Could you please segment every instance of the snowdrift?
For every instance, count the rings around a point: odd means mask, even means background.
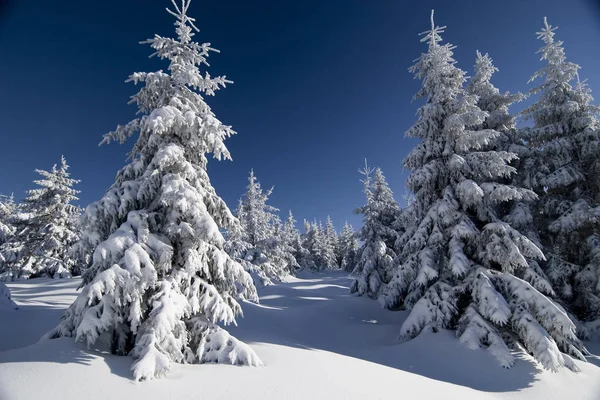
[[[14,299],[21,308],[18,312],[0,310],[0,399],[50,400],[123,398],[148,400],[169,398],[186,399],[307,399],[316,400],[347,399],[388,399],[404,397],[424,399],[596,399],[600,398],[600,358],[591,356],[588,363],[576,361],[582,372],[576,373],[564,369],[557,373],[545,371],[528,355],[516,353],[517,361],[512,369],[503,369],[487,350],[469,350],[458,341],[454,332],[424,333],[413,340],[402,343],[397,341],[399,328],[406,316],[406,312],[393,312],[382,309],[376,301],[349,295],[350,278],[344,273],[329,272],[321,274],[304,273],[297,278],[260,289],[261,304],[243,303],[245,317],[238,320],[239,326],[230,330],[231,334],[251,345],[266,366],[257,368],[210,364],[176,365],[165,379],[134,384],[130,358],[114,356],[90,349],[68,338],[38,341],[41,336],[58,322],[63,311],[75,297],[79,279],[63,280],[37,279],[9,283]],[[596,343],[585,343],[592,352],[600,350]],[[36,377],[35,385],[30,384],[32,375]]]

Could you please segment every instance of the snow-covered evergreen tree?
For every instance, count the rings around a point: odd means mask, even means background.
[[[295,247],[287,241],[284,225],[280,222],[278,217],[274,230],[274,235],[269,249],[268,250],[267,255],[272,262],[278,265],[283,266],[284,270],[283,276],[295,274],[295,271],[300,268],[295,256]]]
[[[277,212],[280,210],[266,203],[273,191],[273,187],[267,191],[263,191],[252,170],[251,171],[248,179],[249,183],[242,199],[237,213],[243,229],[243,235],[247,242],[254,246],[258,246],[270,240],[273,236],[274,227],[278,221]]]
[[[501,133],[497,137],[488,144],[486,148],[491,148],[495,150],[509,150],[516,140],[516,129],[515,125],[516,117],[509,112],[509,107],[516,102],[523,100],[525,96],[520,93],[512,94],[508,92],[501,93],[499,89],[494,86],[491,81],[492,75],[499,70],[493,64],[491,57],[487,54],[483,55],[477,50],[474,70],[474,74],[466,87],[467,92],[471,95],[477,96],[477,100],[476,104],[480,109],[488,114],[478,128],[483,129],[491,129]]]
[[[4,243],[11,239],[15,232],[14,219],[17,212],[17,206],[14,201],[14,195],[8,196],[0,195],[0,246]]]
[[[525,97],[522,93],[512,94],[508,92],[501,93],[499,89],[494,86],[491,79],[498,70],[493,64],[491,57],[487,54],[483,55],[478,50],[475,65],[475,73],[466,87],[468,93],[477,97],[477,106],[488,114],[481,124],[476,127],[480,129],[491,129],[498,132],[498,136],[486,145],[486,149],[515,153],[518,157],[523,157],[530,151],[516,128],[516,116],[509,111],[509,107],[516,102],[522,101]],[[531,210],[533,198],[528,198],[521,201],[505,202],[499,206],[499,212],[504,215],[503,220],[522,233],[540,247],[537,231],[532,223],[533,216]],[[511,182],[517,186],[522,186],[521,174],[514,174],[510,177],[505,177],[504,182]],[[521,168],[521,158],[510,159],[510,165],[520,172]],[[528,260],[533,264],[536,260]],[[542,273],[538,267],[538,273]]]
[[[241,223],[242,230],[241,240],[250,245],[242,258],[254,265],[252,269],[257,275],[262,284],[267,284],[274,280],[280,280],[290,273],[295,271],[297,264],[291,246],[286,242],[283,228],[278,215],[278,209],[266,203],[274,189],[263,191],[252,170],[246,192],[240,202],[237,212],[237,216]]]
[[[504,367],[511,367],[515,361],[509,347],[520,344],[547,369],[555,370],[563,366],[577,370],[571,356],[584,360],[584,348],[575,335],[575,325],[561,307],[544,294],[550,286],[527,260],[544,258],[541,250],[525,236],[498,217],[497,206],[505,202],[518,201],[534,196],[530,191],[501,183],[516,171],[508,163],[516,156],[511,153],[487,149],[488,145],[501,135],[497,130],[479,128],[489,115],[476,105],[478,98],[464,91],[465,73],[455,66],[451,44],[440,44],[443,27],[434,26],[432,11],[431,28],[422,40],[428,44],[428,49],[410,70],[424,83],[416,97],[426,97],[426,103],[418,110],[419,119],[407,132],[407,136],[422,139],[404,160],[404,166],[412,171],[406,184],[416,197],[408,210],[416,224],[408,227],[398,242],[402,261],[387,288],[386,306],[399,305],[412,310],[400,329],[402,338],[416,337],[424,329],[456,329],[460,341],[473,348],[486,347]]]
[[[304,231],[301,235],[301,240],[302,246],[306,251],[306,256],[301,260],[300,267],[304,269],[317,270],[318,268],[317,261],[319,257],[317,253],[318,247],[317,248],[318,236],[318,228],[315,223],[313,224],[305,219],[304,222]]]
[[[316,270],[332,269],[337,268],[337,263],[335,251],[328,241],[327,239],[326,230],[321,221],[317,222],[316,218],[311,225],[311,230],[310,234],[311,238],[311,243],[309,248],[312,255]]]
[[[330,216],[327,216],[325,227],[323,233],[324,245],[325,243],[326,264],[327,268],[334,269],[339,268],[340,262],[339,239],[336,231]]]
[[[586,87],[579,82],[578,71],[580,67],[566,60],[563,43],[555,39],[555,29],[544,18],[544,27],[537,35],[545,44],[538,52],[547,64],[534,74],[531,81],[541,77],[543,84],[531,90],[531,94],[539,94],[539,99],[523,112],[524,117],[533,121],[535,126],[521,130],[527,146],[520,156],[522,160],[519,177],[523,185],[535,191],[540,199],[533,211],[532,225],[539,234],[539,240],[548,259],[546,266],[547,273],[557,293],[573,312],[583,321],[592,322],[593,327],[600,327],[600,289],[598,285],[600,274],[600,207],[599,176],[600,124],[597,116],[600,109],[591,103],[593,99]]]
[[[296,221],[291,211],[289,211],[289,214],[283,229],[284,241],[291,249],[297,264],[297,268],[310,268],[311,256],[309,252],[304,246],[300,232],[296,227]]]
[[[291,246],[295,246],[296,243],[300,241],[300,233],[296,227],[296,221],[291,211],[289,211],[288,216],[284,224],[283,229],[284,240]]]
[[[54,165],[50,171],[35,170],[44,178],[33,182],[41,187],[29,191],[27,196],[22,205],[22,213],[14,217],[15,231],[13,237],[0,248],[4,261],[4,267],[2,273],[3,279],[31,278],[45,276],[56,278],[68,277],[72,276],[74,261],[69,253],[69,249],[79,238],[77,219],[80,214],[80,209],[71,203],[76,200],[78,191],[72,187],[80,181],[71,178],[65,158],[62,156],[60,166]]]
[[[516,116],[510,113],[509,107],[516,102],[522,101],[525,97],[522,93],[512,94],[508,92],[501,93],[491,82],[492,75],[498,71],[488,54],[482,55],[478,50],[475,65],[475,73],[466,87],[468,94],[477,96],[477,107],[488,113],[483,122],[472,129],[490,129],[498,132],[498,136],[486,144],[484,149],[510,152],[522,157],[530,151],[516,128]],[[522,199],[515,201],[506,201],[496,205],[496,215],[516,230],[523,234],[537,246],[541,248],[537,230],[533,221],[532,208],[535,204],[536,197],[527,194]],[[548,279],[536,259],[526,259],[531,269],[527,272],[529,281],[541,283],[538,289],[546,294],[553,295],[553,289],[547,284]],[[520,174],[512,174],[512,176],[497,178],[500,182],[512,184],[519,187],[523,186]],[[518,171],[521,170],[521,158],[514,158],[508,162]]]
[[[393,227],[399,214],[399,206],[394,199],[391,191],[380,168],[371,169],[366,164],[364,169],[360,171],[365,177],[363,181],[367,204],[355,211],[363,215],[363,225],[358,232],[357,237],[362,241],[362,245],[358,252],[353,273],[355,279],[351,287],[351,292],[361,296],[366,295],[376,300],[382,293],[383,286],[387,283],[392,272],[396,255],[394,248],[397,237],[397,233]]]
[[[238,298],[258,300],[251,276],[224,251],[224,240],[220,229],[239,230],[238,222],[211,185],[207,171],[207,152],[218,159],[231,157],[223,141],[235,132],[217,119],[204,99],[229,83],[224,77],[213,77],[200,71],[212,49],[208,43],[200,44],[193,41],[194,19],[186,15],[191,1],[183,0],[178,4],[173,0],[174,11],[168,10],[176,19],[176,39],[156,35],[144,43],[150,44],[158,57],[169,61],[168,71],[133,73],[128,80],[143,87],[133,98],[141,116],[105,135],[104,143],[116,140],[122,143],[135,134],[140,133],[130,155],[130,163],[119,171],[115,182],[100,200],[88,206],[82,219],[85,231],[79,244],[80,252],[93,254],[83,280],[83,290],[57,327],[47,334],[47,338],[66,336],[91,344],[109,342],[112,354],[130,354],[133,358],[132,372],[137,381],[165,376],[173,362],[184,363],[220,362],[234,364],[260,365],[260,361],[252,349],[231,336],[216,323],[231,324],[242,311]]]
[[[353,228],[351,224],[346,221],[344,226],[341,232],[339,240],[339,246],[341,257],[341,261],[340,266],[344,271],[351,272],[354,268],[356,263],[356,259],[359,249],[359,244],[355,233]]]

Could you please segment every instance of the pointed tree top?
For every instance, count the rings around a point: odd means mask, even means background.
[[[554,32],[559,28],[557,27],[553,27],[552,25],[548,24],[547,17],[544,17],[544,28],[539,32],[537,32],[537,38],[542,40],[548,44],[552,44],[554,41],[554,37],[555,33]]]
[[[368,164],[366,157],[365,159],[365,164],[364,168],[358,170],[359,173],[366,176],[367,180],[368,179],[370,175],[375,169],[376,168],[369,167]]]
[[[487,64],[491,64],[493,61],[489,55],[488,53],[483,54],[478,50],[476,50],[476,60],[481,62],[485,62]]]
[[[365,178],[360,180],[360,182],[362,182],[364,186],[364,192],[367,193],[370,191],[371,181],[371,176],[369,176],[373,173],[374,169],[374,168],[368,166],[367,160],[365,157],[365,165],[363,169],[359,169],[358,172],[363,175],[364,175]]]
[[[421,42],[428,42],[430,48],[437,47],[438,42],[442,41],[440,34],[444,32],[446,26],[435,26],[434,17],[434,11],[432,8],[431,15],[431,29],[427,31],[421,33],[418,35],[425,35],[421,40]]]
[[[69,167],[65,158],[64,155],[61,155],[61,169],[64,171],[66,171]]]
[[[194,25],[195,19],[187,16],[186,14],[192,0],[181,0],[181,6],[178,5],[175,0],[171,0],[176,12],[172,11],[168,8],[166,8],[167,12],[177,18],[177,22],[175,22],[176,27],[176,32],[178,35],[179,40],[183,43],[187,43],[191,42],[191,38],[194,34],[191,30],[199,31],[199,29]]]
[[[583,80],[584,81],[580,80],[580,77],[578,71],[576,74],[577,83],[576,86],[576,90],[580,92],[591,93],[591,90],[587,84],[587,79]]]

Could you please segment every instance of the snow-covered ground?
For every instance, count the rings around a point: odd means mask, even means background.
[[[592,356],[587,364],[578,362],[583,371],[578,374],[565,370],[555,373],[543,371],[528,357],[522,356],[510,371],[499,367],[495,359],[484,350],[470,350],[459,343],[452,332],[426,333],[407,343],[397,343],[397,334],[405,313],[385,311],[375,301],[348,295],[350,280],[346,273],[329,272],[322,274],[304,274],[285,283],[260,289],[261,304],[244,303],[245,316],[230,332],[253,347],[266,365],[259,368],[218,365],[176,365],[167,378],[134,384],[129,368],[132,360],[90,350],[68,338],[38,342],[39,337],[56,324],[63,311],[74,298],[80,280],[56,280],[38,279],[8,284],[19,310],[0,309],[0,400],[71,399],[253,399],[362,399],[505,399],[600,399],[600,358]],[[591,351],[600,351],[600,345],[590,343]]]

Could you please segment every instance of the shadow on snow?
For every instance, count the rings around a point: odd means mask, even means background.
[[[383,310],[376,301],[349,295],[351,279],[346,273],[330,272],[321,274],[302,273],[300,278],[293,278],[287,282],[259,289],[261,304],[243,303],[244,317],[238,319],[238,327],[228,327],[231,334],[248,343],[266,343],[317,351],[326,351],[363,360],[437,380],[489,392],[503,392],[518,391],[533,385],[542,369],[529,357],[519,354],[517,364],[511,369],[503,369],[486,350],[469,350],[457,340],[454,332],[424,333],[410,341],[400,343],[397,338],[400,325],[408,313]],[[64,312],[64,307],[52,303],[51,299],[59,294],[37,290],[36,301],[29,301],[36,290],[28,285],[11,285],[11,290],[21,309],[4,318],[9,323],[0,329],[0,363],[17,362],[51,362],[88,364],[101,357],[112,373],[126,379],[132,379],[130,358],[111,355],[105,352],[90,350],[80,343],[74,345],[71,337],[37,343],[40,337],[55,326]],[[74,299],[73,290],[80,282],[74,282],[63,286],[70,287],[70,297],[66,294],[61,303]],[[39,282],[56,291],[60,281]],[[591,356],[588,361],[600,367],[600,357]],[[589,350],[598,355],[600,344],[593,344]],[[16,351],[5,351],[26,346],[30,347]]]

